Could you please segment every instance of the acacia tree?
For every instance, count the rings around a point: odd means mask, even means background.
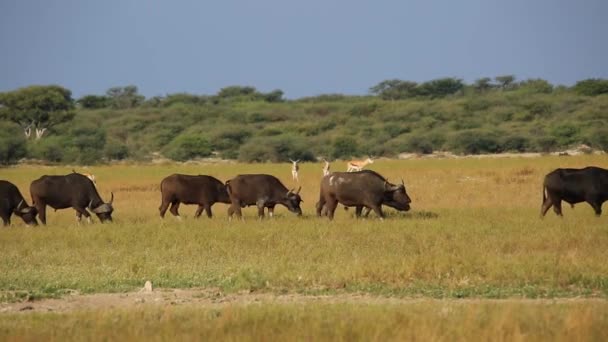
[[[34,131],[36,141],[41,139],[46,131],[53,126],[72,120],[75,115],[74,110],[74,102],[71,96],[71,91],[58,85],[42,86],[37,85],[18,89],[10,92],[0,93],[0,116],[3,117],[20,125],[24,131],[25,139],[29,139]]]

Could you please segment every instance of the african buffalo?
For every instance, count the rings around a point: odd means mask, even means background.
[[[43,176],[31,183],[30,189],[33,205],[37,208],[41,222],[46,225],[46,207],[47,205],[55,209],[63,209],[71,207],[76,210],[76,217],[79,222],[83,214],[90,223],[90,215],[86,209],[90,210],[97,215],[101,222],[112,221],[111,215],[113,211],[112,205],[114,197],[112,192],[110,202],[104,203],[98,193],[96,188],[91,180],[87,177],[78,173],[72,173],[64,176]]]
[[[541,208],[541,219],[552,205],[554,211],[558,216],[562,216],[561,203],[562,200],[572,205],[576,203],[585,202],[589,203],[594,209],[596,216],[601,216],[601,207],[603,203],[608,200],[608,170],[597,167],[587,167],[582,169],[564,168],[559,168],[551,172],[545,176],[543,184],[543,202]]]
[[[10,218],[13,213],[22,218],[27,225],[38,225],[36,218],[37,213],[37,209],[28,205],[21,193],[15,185],[5,180],[0,180],[0,217],[2,218],[4,226],[10,225]]]
[[[221,181],[211,176],[203,175],[192,175],[174,174],[162,179],[161,184],[162,202],[159,208],[160,214],[163,218],[170,204],[171,204],[170,211],[173,215],[179,218],[178,208],[180,203],[189,204],[199,204],[194,218],[199,218],[204,209],[208,217],[211,218],[212,214],[211,208],[213,204],[217,202],[229,204],[231,203],[226,187]]]
[[[404,184],[398,185],[390,183],[383,177],[374,171],[368,170],[354,172],[335,172],[323,177],[321,184],[319,201],[316,205],[317,213],[320,217],[323,209],[327,205],[327,215],[332,220],[338,203],[348,207],[352,206],[356,207],[356,214],[359,218],[363,207],[371,208],[380,218],[385,218],[381,208],[382,204],[390,206],[398,210],[405,211],[409,210],[411,201],[406,192]]]
[[[268,208],[272,218],[275,205],[281,204],[288,208],[288,210],[295,213],[299,216],[303,213],[299,203],[303,201],[299,195],[300,187],[297,191],[289,190],[274,176],[265,174],[248,174],[244,175],[239,175],[226,182],[227,189],[232,204],[228,210],[229,217],[236,213],[237,217],[242,217],[241,207],[256,205],[258,208],[258,217],[264,218],[264,208]]]

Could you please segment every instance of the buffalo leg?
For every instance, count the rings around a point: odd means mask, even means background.
[[[382,211],[381,205],[373,205],[371,208],[376,214],[380,219],[384,219],[385,216],[384,215]]]
[[[179,208],[180,202],[178,201],[173,201],[169,210],[172,214],[178,218],[180,218],[178,210]]]
[[[316,204],[316,212],[319,217],[323,215],[323,210],[325,207],[325,200],[322,196]]]
[[[257,201],[256,205],[258,209],[258,217],[263,220],[264,216],[265,202],[262,200],[258,200],[260,201]]]
[[[331,220],[333,220],[335,211],[337,207],[338,203],[337,200],[332,198],[326,202],[327,212],[328,218]]]
[[[46,205],[40,205],[36,204],[36,207],[38,211],[38,216],[40,220],[43,225],[46,225]]]
[[[10,221],[10,214],[9,216],[5,215],[2,215],[3,225],[5,226],[9,226],[11,222]]]
[[[211,204],[208,204],[208,203],[204,205],[204,207],[206,214],[208,218],[212,218],[212,215]]]
[[[553,209],[555,213],[559,216],[563,216],[562,211],[561,202],[563,201],[559,200],[555,200],[557,201],[552,201],[553,203]]]
[[[166,212],[169,206],[170,202],[163,199],[163,200],[160,207],[159,206],[159,210],[161,218],[164,218]]]
[[[601,216],[602,211],[601,206],[602,203],[596,200],[592,200],[594,201],[587,201],[593,208],[597,217]]]
[[[242,218],[241,205],[239,201],[232,201],[232,203],[228,210],[228,215],[230,219],[234,213],[235,214],[238,218]]]
[[[195,213],[194,218],[196,218],[200,217],[200,214],[201,216],[203,209],[204,211],[204,207],[202,205],[198,205],[197,209]]]
[[[541,218],[545,216],[546,213],[552,205],[552,201],[550,197],[546,197],[544,200],[544,201],[541,206]]]
[[[83,208],[74,208],[76,211],[76,216],[79,223],[81,220],[82,215],[84,215],[89,223],[91,223],[91,217],[89,213]]]
[[[274,215],[274,210],[275,206],[273,205],[272,205],[268,207],[268,213],[270,218],[272,218]]]
[[[361,215],[363,208],[362,206],[356,206],[355,214],[356,218],[360,218],[361,216]]]

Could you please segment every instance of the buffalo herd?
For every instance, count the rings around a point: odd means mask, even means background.
[[[248,206],[257,206],[259,218],[264,217],[265,208],[272,218],[276,204],[282,205],[298,216],[302,215],[300,189],[288,189],[276,177],[266,174],[243,174],[223,182],[211,176],[174,174],[163,179],[160,185],[161,195],[160,216],[164,218],[167,208],[175,217],[179,218],[178,208],[181,203],[199,205],[194,217],[199,217],[204,210],[209,218],[213,216],[211,208],[216,202],[229,204],[228,216],[242,217],[241,209]],[[15,185],[5,180],[0,180],[0,215],[5,226],[10,225],[12,213],[20,217],[28,225],[37,225],[36,215],[46,225],[46,206],[56,209],[74,208],[78,222],[84,216],[90,223],[91,217],[89,211],[95,214],[101,222],[112,221],[114,194],[107,203],[100,197],[92,176],[74,172],[61,176],[42,176],[30,184],[31,207]],[[367,209],[366,216],[372,210],[381,220],[385,216],[382,210],[383,205],[402,211],[409,211],[411,202],[403,181],[399,184],[393,184],[376,172],[368,169],[355,172],[326,172],[321,180],[319,200],[316,204],[316,214],[332,219],[339,203],[346,208],[355,207],[357,217],[361,216],[363,209]],[[556,169],[545,176],[543,186],[541,217],[552,207],[557,216],[562,216],[561,201],[572,205],[582,202],[590,203],[597,216],[601,216],[601,206],[608,198],[608,170],[597,167],[587,167],[582,169],[562,168]]]

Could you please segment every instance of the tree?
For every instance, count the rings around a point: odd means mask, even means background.
[[[85,95],[76,101],[82,108],[87,109],[98,109],[108,107],[110,103],[110,99],[106,96],[90,95]]]
[[[418,94],[424,96],[429,96],[433,98],[438,98],[443,97],[454,94],[461,90],[464,86],[462,80],[454,78],[440,78],[442,79],[437,79],[426,82],[418,86],[417,89]]]
[[[477,79],[474,84],[474,87],[476,91],[480,92],[484,92],[490,89],[495,86],[491,83],[491,79],[487,77],[483,78]]]
[[[36,140],[41,139],[45,132],[50,128],[58,124],[72,120],[75,115],[74,110],[74,102],[71,96],[71,91],[60,86],[54,85],[48,86],[31,86],[4,93],[0,93],[0,117],[5,117],[18,124],[23,128],[26,139],[29,139],[33,130]]]
[[[397,79],[393,79],[387,80],[381,82],[375,86],[371,87],[369,91],[374,94],[385,100],[397,100],[404,99],[416,96],[416,91],[417,83],[410,81],[404,81]]]
[[[139,94],[137,86],[131,85],[123,87],[113,87],[107,90],[106,95],[110,100],[111,106],[116,109],[125,109],[132,108],[136,107],[140,105],[144,102],[145,98],[144,96]]]
[[[497,83],[502,90],[508,90],[513,88],[513,86],[515,79],[516,79],[514,75],[504,75],[502,76],[497,76],[494,78]]]
[[[531,93],[551,93],[553,90],[553,85],[547,81],[542,79],[528,79],[519,83],[519,90]]]
[[[589,96],[595,96],[608,93],[608,80],[602,79],[588,79],[577,82],[573,88],[578,94]]]

